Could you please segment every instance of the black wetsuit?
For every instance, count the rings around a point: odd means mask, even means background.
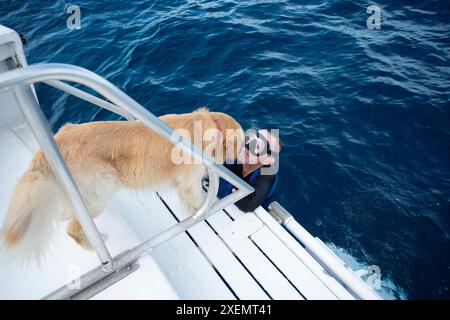
[[[259,169],[243,178],[243,165],[241,164],[234,163],[232,164],[224,164],[227,168],[245,181],[255,189],[253,193],[247,196],[235,203],[239,209],[245,212],[253,211],[262,204],[264,208],[268,205],[268,201],[272,196],[277,180],[277,174],[269,175],[261,175]],[[218,193],[220,199],[230,193],[233,186],[221,178],[220,183],[219,191]]]

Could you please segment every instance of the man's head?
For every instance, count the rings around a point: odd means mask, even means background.
[[[264,167],[273,165],[278,160],[278,156],[281,150],[281,143],[278,134],[278,130],[272,130],[262,129],[257,131],[251,130],[247,131],[245,138],[245,143],[239,155],[238,161],[242,163],[258,165],[259,164]]]

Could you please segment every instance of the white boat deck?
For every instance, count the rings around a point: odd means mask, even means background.
[[[61,223],[58,227],[58,231],[45,260],[39,267],[32,262],[27,267],[16,261],[11,261],[5,251],[0,251],[0,299],[39,299],[98,265],[98,260],[95,254],[81,249],[64,233],[66,223]],[[7,206],[15,183],[26,168],[32,156],[32,150],[36,150],[36,142],[27,127],[20,126],[13,129],[6,127],[0,128],[0,153],[1,157],[0,182],[0,221],[3,221]],[[126,281],[121,281],[100,294],[95,298],[108,299],[178,299],[176,293],[163,275],[160,268],[151,257],[145,257],[141,261],[141,268],[129,276]],[[104,215],[100,216],[96,221],[100,229],[111,235],[108,240],[108,247],[114,255],[139,243],[139,240],[124,220],[121,215],[113,206],[109,206]],[[28,141],[27,147],[22,141]]]
[[[253,213],[244,213],[232,205],[155,249],[140,262],[141,269],[94,297],[104,299],[265,299],[355,299],[352,295],[334,278],[286,231],[263,209],[259,208]],[[173,189],[158,193],[150,190],[136,192],[123,189],[115,196],[105,212],[96,221],[100,231],[108,236],[106,243],[113,255],[130,248],[166,229],[180,220],[186,218],[188,214]],[[0,299],[35,299],[40,298],[98,265],[97,255],[79,248],[64,232],[66,222],[58,225],[58,234],[44,262],[39,268],[32,264],[25,268],[7,259],[5,253],[0,253]],[[37,145],[28,127],[18,124],[0,127],[0,153],[2,163],[0,167],[0,221],[2,221],[14,184],[26,168]]]

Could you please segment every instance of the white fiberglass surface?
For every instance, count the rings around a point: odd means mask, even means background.
[[[65,234],[66,222],[57,223],[56,232],[42,263],[38,265],[33,261],[24,262],[15,258],[10,252],[0,251],[0,299],[39,299],[83,274],[98,265],[99,261],[94,252],[81,249],[74,241]],[[35,148],[31,133],[24,126],[19,130],[3,127],[0,131],[0,152],[1,156],[0,177],[0,223],[2,223],[15,183],[27,167]],[[99,294],[94,298],[111,299],[174,299],[178,297],[159,267],[149,255],[141,260],[141,268],[133,274]],[[115,255],[138,244],[139,239],[123,219],[122,213],[116,209],[118,201],[133,201],[132,195],[122,194],[122,199],[114,199],[102,215],[95,221],[101,232],[107,235],[106,243],[112,254]]]

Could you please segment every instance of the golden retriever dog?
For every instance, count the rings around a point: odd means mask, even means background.
[[[181,162],[176,147],[139,121],[107,121],[78,124],[68,124],[61,128],[55,136],[56,143],[72,175],[90,214],[94,218],[101,214],[108,202],[119,188],[141,189],[167,183],[177,189],[180,197],[193,212],[200,207],[204,199],[201,182],[206,172],[205,166],[200,163],[195,163],[184,154]],[[83,248],[90,250],[90,246],[74,213],[73,208],[56,179],[43,153],[40,149],[33,157],[28,168],[17,183],[7,211],[6,217],[1,233],[6,248],[13,248],[39,259],[49,241],[55,221],[70,219],[66,232]],[[238,122],[230,116],[220,112],[211,112],[205,108],[201,108],[196,111],[186,114],[170,114],[159,117],[176,131],[187,137],[198,147],[221,163],[228,159],[235,159],[243,143],[244,134]],[[199,129],[202,135],[199,139],[195,139]]]

